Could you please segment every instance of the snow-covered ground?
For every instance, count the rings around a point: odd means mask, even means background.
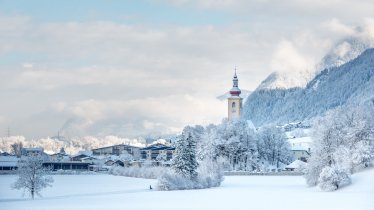
[[[54,186],[43,191],[43,198],[38,198],[33,201],[27,198],[22,198],[20,191],[10,189],[10,184],[16,177],[12,175],[0,175],[0,209],[4,210],[9,209],[36,209],[40,210],[45,209],[159,209],[265,209],[275,209],[300,210],[304,209],[323,210],[370,210],[374,209],[374,169],[370,169],[352,176],[353,184],[335,192],[322,192],[317,188],[307,188],[302,177],[292,176],[227,176],[221,187],[201,190],[175,191],[161,191],[149,190],[149,185],[156,186],[156,180],[152,180],[106,175],[54,175],[55,182]]]

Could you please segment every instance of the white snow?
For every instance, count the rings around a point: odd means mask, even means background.
[[[53,188],[48,188],[42,192],[44,198],[37,198],[33,201],[27,198],[21,198],[21,191],[11,190],[9,186],[15,179],[15,175],[0,175],[0,210],[15,209],[19,210],[26,209],[102,209],[231,209],[270,209],[299,210],[303,209],[320,210],[374,210],[374,168],[352,175],[352,184],[334,192],[321,192],[318,187],[308,188],[303,178],[298,176],[227,176],[221,187],[201,190],[171,191],[161,191],[149,190],[149,185],[156,186],[156,180],[132,178],[107,175],[56,175]]]
[[[285,167],[287,168],[298,169],[302,169],[306,167],[307,163],[304,162],[300,160],[296,160],[290,164]]]
[[[288,139],[289,142],[291,146],[292,150],[304,150],[308,151],[311,147],[312,149],[312,143],[313,141],[311,137],[301,137],[299,138],[292,138]]]

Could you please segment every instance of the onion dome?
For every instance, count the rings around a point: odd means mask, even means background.
[[[238,87],[238,78],[236,74],[236,67],[235,69],[235,73],[233,79],[233,86],[231,90],[230,91],[231,96],[239,96],[241,94],[241,90]]]

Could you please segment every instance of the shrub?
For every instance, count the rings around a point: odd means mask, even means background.
[[[319,182],[319,186],[322,190],[327,191],[332,191],[336,190],[340,187],[347,185],[351,183],[350,175],[347,171],[346,169],[341,169],[335,166],[329,167],[331,166],[326,166],[328,167],[323,168],[321,173],[320,174],[318,182]]]

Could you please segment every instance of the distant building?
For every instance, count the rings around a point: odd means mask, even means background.
[[[57,170],[89,170],[89,167],[90,163],[83,162],[77,161],[62,161],[58,162],[50,161],[46,161],[48,162],[43,162],[43,167],[48,167],[52,170],[56,171]]]
[[[294,159],[304,161],[302,162],[307,162],[308,158],[309,160],[310,155],[310,151],[300,148],[298,149],[299,148],[294,148],[290,151],[292,151],[294,158]]]
[[[16,156],[8,155],[4,155],[0,156],[0,171],[8,171],[15,170],[19,167],[17,167],[17,163],[19,160],[20,159]]]
[[[37,155],[41,155],[45,154],[44,151],[44,149],[40,147],[35,147],[37,148],[22,148],[21,153],[22,156]]]
[[[70,161],[71,159],[69,155],[68,155],[64,152],[59,151],[61,152],[50,155],[51,161]]]
[[[307,165],[308,164],[303,161],[299,160],[295,160],[295,161],[285,167],[286,170],[291,171],[301,171],[306,168]]]
[[[79,155],[72,156],[71,159],[73,161],[82,161],[82,159],[89,157],[90,157],[90,156],[83,154],[77,154]]]
[[[102,155],[115,155],[119,156],[119,155],[127,153],[132,155],[135,158],[133,159],[139,158],[140,154],[140,148],[138,147],[133,146],[129,145],[121,144],[120,145],[116,145],[110,146],[94,149],[92,149],[93,155],[97,155],[95,156]]]
[[[0,152],[0,156],[12,156],[10,153],[6,152]]]
[[[167,161],[172,159],[175,148],[162,144],[157,143],[144,148],[140,149],[141,157],[141,159],[148,160],[156,160],[158,155],[162,154],[165,154],[166,158]]]
[[[44,152],[44,149],[40,147],[35,147],[37,148],[22,148],[21,152],[21,156],[25,156],[38,155],[42,157],[43,161],[48,161],[50,160],[50,156]]]
[[[291,151],[295,160],[300,160],[306,162],[310,158],[311,154],[311,149],[312,139],[309,137],[300,137],[302,138],[298,138],[288,139],[291,145]]]

